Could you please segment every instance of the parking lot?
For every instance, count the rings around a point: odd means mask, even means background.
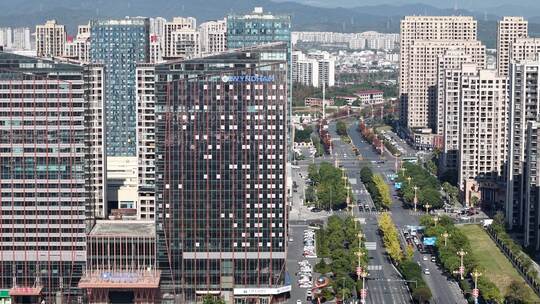
[[[287,262],[287,266],[291,276],[293,278],[291,296],[288,303],[311,303],[307,301],[311,296],[311,290],[313,287],[314,280],[318,279],[318,274],[314,273],[313,270],[314,265],[318,262],[315,250],[315,231],[308,228],[307,224],[303,223],[294,223],[290,225],[291,228],[289,244],[289,252]]]

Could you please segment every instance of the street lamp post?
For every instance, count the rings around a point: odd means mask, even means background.
[[[446,231],[442,234],[442,236],[444,239],[444,245],[446,248],[447,244],[447,241],[448,237],[452,236]]]
[[[461,280],[465,279],[464,278],[464,256],[468,253],[462,249],[457,252],[458,257],[459,255],[460,257],[460,265],[459,272]]]
[[[410,183],[412,178],[410,176],[408,177],[407,178],[408,184],[410,187]]]
[[[433,220],[436,227],[437,225],[437,224],[440,219],[438,216],[434,217]]]
[[[426,214],[429,214],[429,208],[432,206],[426,203],[424,206],[424,207],[426,210]]]
[[[359,303],[365,304],[366,302],[367,291],[365,287],[365,279],[368,275],[367,271],[363,269],[361,265],[362,259],[362,257],[364,254],[361,247],[362,238],[364,237],[364,233],[363,235],[360,231],[357,236],[358,236],[359,244],[359,249],[357,253],[358,258],[358,262],[357,273],[358,279],[362,278],[362,287],[360,291],[361,302]]]
[[[483,274],[475,270],[471,275],[473,276],[474,280],[474,287],[473,291],[474,303],[477,304],[478,304],[479,293],[478,286],[478,277],[479,277]]]

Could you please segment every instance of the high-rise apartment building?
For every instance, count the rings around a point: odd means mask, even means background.
[[[37,57],[59,57],[63,56],[64,52],[67,35],[66,33],[65,26],[57,23],[56,20],[49,20],[43,25],[36,25],[36,41]]]
[[[461,104],[461,92],[460,79],[462,72],[461,68],[463,63],[473,63],[472,56],[459,49],[457,50],[449,50],[443,55],[438,57],[438,71],[437,90],[438,88],[437,101],[438,105],[437,110],[437,126],[436,133],[443,136],[443,148],[440,165],[443,172],[454,170],[457,174],[460,143],[460,125],[462,120],[460,102]]]
[[[13,31],[11,27],[4,27],[0,28],[0,46],[2,46],[6,49],[10,49],[12,48],[13,38]]]
[[[201,24],[199,28],[200,33],[201,51],[202,55],[208,55],[215,54],[223,52],[227,49],[227,22],[224,18],[223,20],[211,21],[206,22]]]
[[[294,51],[292,55],[292,76],[293,82],[299,83],[308,86],[323,88],[323,82],[327,87],[331,87],[335,85],[335,58],[326,52],[305,54],[300,51]]]
[[[164,24],[164,49],[163,58],[168,59],[178,59],[195,57],[200,55],[200,36],[197,30],[196,19],[192,17],[175,17],[173,20]]]
[[[540,62],[537,58],[536,60],[513,63],[510,65],[509,112],[508,157],[507,164],[506,217],[505,217],[510,228],[517,227],[524,227],[525,219],[530,216],[526,212],[525,200],[524,196],[526,183],[524,179],[525,164],[526,132],[528,121],[539,121],[540,105],[539,95],[540,91],[538,85],[540,77]]]
[[[531,247],[535,250],[540,250],[540,158],[539,160],[540,153],[539,149],[540,145],[540,122],[536,121],[528,121],[527,124],[525,141],[524,184],[524,190],[523,195],[525,216],[523,230],[524,234],[523,247]]]
[[[90,56],[89,52],[90,48],[90,25],[80,25],[78,28],[78,32],[76,38],[68,37],[66,43],[63,57],[64,57],[87,63],[90,62]]]
[[[163,39],[165,31],[165,24],[167,21],[165,18],[161,17],[158,17],[154,18],[150,18],[150,25],[149,32],[150,30],[150,35],[154,34],[161,38],[160,40],[163,41]]]
[[[105,67],[105,116],[107,123],[106,133],[107,151],[107,156],[136,156],[136,79],[135,71],[137,63],[149,62],[149,23],[147,18],[127,18],[119,20],[103,20],[91,22],[91,32],[90,61],[94,63],[102,63]]]
[[[90,127],[92,116],[91,112],[97,105],[93,104],[99,94],[90,85],[98,85],[93,78],[103,68],[99,66],[82,66],[0,52],[0,114],[3,118],[0,127],[0,191],[1,197],[0,220],[0,289],[9,289],[9,293],[16,303],[39,303],[42,296],[46,302],[53,302],[62,295],[67,303],[77,300],[76,288],[86,262],[86,228],[90,226],[92,200],[99,200],[99,190],[93,186],[95,166],[88,162],[95,155],[93,149],[99,149],[90,138],[98,135],[99,126]]]
[[[507,116],[507,82],[506,77],[499,77],[496,70],[481,70],[474,64],[463,64],[461,69],[448,71],[452,78],[447,78],[447,88],[453,87],[452,80],[458,79],[456,83],[459,88],[459,111],[461,115],[459,119],[460,126],[459,131],[459,150],[458,183],[460,189],[465,195],[465,201],[469,202],[474,195],[486,202],[496,202],[499,188],[497,184],[503,174],[504,165],[506,160]]]
[[[149,38],[150,40],[150,46],[149,44],[150,52],[150,57],[149,62],[152,63],[158,63],[163,61],[163,50],[161,37],[156,34],[151,34]]]
[[[155,67],[155,134],[157,230],[159,252],[158,256],[162,271],[162,291],[174,295],[183,303],[194,301],[197,295],[220,294],[229,302],[237,301],[269,303],[285,294],[291,287],[284,284],[287,241],[287,195],[286,184],[288,91],[287,58],[288,46],[283,42],[233,51],[209,57],[161,64]]]
[[[528,37],[528,22],[522,17],[503,17],[503,19],[498,22],[497,54],[497,68],[501,76],[508,76],[509,66],[512,62],[512,58],[511,54],[512,46],[516,39]]]
[[[13,28],[13,39],[12,48],[16,50],[32,50],[33,48],[31,39],[31,35],[30,28],[26,27],[21,27],[17,28]]]
[[[155,151],[156,147],[155,136],[155,68],[153,64],[139,64],[136,71],[137,77],[137,142],[138,176],[138,201],[137,212],[138,218],[145,220],[155,219]]]
[[[87,189],[90,201],[87,207],[87,225],[90,230],[93,223],[96,218],[105,218],[107,214],[107,193],[106,170],[107,166],[106,149],[106,137],[105,94],[105,71],[103,66],[99,64],[85,64],[85,69],[84,80],[86,92],[86,131],[87,136],[86,140],[88,149],[87,153],[88,157],[87,164]]]
[[[480,41],[464,40],[415,40],[414,44],[409,46],[408,63],[409,61],[407,83],[402,85],[408,87],[407,99],[408,101],[408,121],[410,127],[423,128],[428,127],[433,130],[437,130],[437,119],[441,116],[437,113],[438,105],[437,101],[438,58],[449,50],[463,50],[466,54],[471,56],[472,62],[477,63],[483,68],[486,62],[485,47]]]
[[[516,38],[512,44],[510,54],[511,62],[520,62],[526,60],[536,60],[537,56],[540,51],[540,38]]]
[[[474,44],[477,38],[477,22],[472,17],[462,16],[408,16],[401,20],[400,35],[400,47],[401,51],[400,62],[400,76],[401,122],[402,125],[409,128],[424,128],[428,127],[428,119],[429,113],[434,111],[430,110],[426,101],[427,89],[428,82],[417,83],[418,75],[414,75],[411,69],[415,66],[411,61],[411,48],[418,41],[432,42],[439,40],[447,41],[452,40],[470,41]],[[410,90],[420,90],[412,96]],[[436,70],[436,63],[432,68]],[[411,78],[417,78],[413,81]]]

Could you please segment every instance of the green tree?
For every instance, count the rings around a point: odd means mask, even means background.
[[[373,178],[373,174],[372,170],[368,167],[363,167],[360,172],[362,182],[365,183],[367,183],[372,182]]]
[[[315,164],[310,164],[308,167],[308,178],[312,180],[314,183],[318,183],[320,181],[319,174],[319,169],[317,165]]]
[[[441,198],[441,193],[436,189],[431,187],[427,187],[420,190],[418,194],[419,198],[419,202],[423,205],[429,204],[431,206],[430,209],[437,209],[442,207],[443,205]]]
[[[377,174],[373,176],[373,182],[375,185],[377,189],[378,193],[380,197],[380,201],[383,207],[387,208],[391,207],[393,202],[391,196],[389,187],[386,183],[381,175]]]
[[[342,136],[346,136],[347,134],[347,126],[344,120],[339,120],[336,125],[336,130],[338,135]]]
[[[491,301],[495,303],[501,303],[505,302],[499,290],[495,284],[484,277],[480,277],[478,280],[478,287],[480,291],[481,296],[487,301]]]
[[[203,304],[225,304],[225,302],[222,298],[213,296],[212,295],[208,295],[203,298]]]
[[[304,130],[295,129],[295,133],[294,134],[295,136],[294,141],[298,143],[301,142],[310,142],[311,140],[311,135],[313,131],[312,127],[308,126],[307,126],[302,129]]]
[[[505,226],[505,217],[503,212],[499,211],[494,215],[492,226],[494,228],[500,228],[498,227],[504,228]]]
[[[415,289],[412,294],[413,299],[414,299],[419,303],[425,303],[429,301],[431,299],[432,295],[430,290],[427,286],[423,286]]]
[[[317,200],[316,193],[314,187],[310,185],[310,186],[307,187],[305,191],[305,198],[306,202],[316,202]]]
[[[515,280],[513,280],[508,287],[505,300],[507,304],[523,304],[528,303],[530,302],[529,297],[529,292],[524,282],[520,282]]]
[[[477,196],[473,196],[470,198],[470,202],[471,206],[477,206],[478,202],[479,202],[479,198]]]
[[[409,244],[406,249],[407,260],[412,260],[414,256],[414,248],[413,246]]]
[[[383,243],[390,258],[397,263],[401,262],[403,258],[403,252],[400,244],[398,231],[390,215],[386,212],[380,215],[379,220],[379,228],[383,236]]]
[[[433,160],[431,159],[426,162],[426,167],[431,174],[433,175],[437,175],[437,166]]]
[[[453,204],[457,204],[459,201],[459,189],[448,182],[444,182],[442,185],[442,187],[447,196],[450,203]]]

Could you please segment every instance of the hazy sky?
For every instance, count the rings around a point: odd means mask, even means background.
[[[521,6],[532,6],[536,7],[540,6],[540,1],[536,0],[329,0],[291,0],[296,2],[319,6],[332,7],[338,6],[349,7],[369,5],[388,4],[395,4],[393,5],[406,4],[422,3],[444,8],[452,8],[455,6],[462,9],[471,9],[480,10],[504,5]],[[276,1],[292,1],[290,0],[273,0]]]

